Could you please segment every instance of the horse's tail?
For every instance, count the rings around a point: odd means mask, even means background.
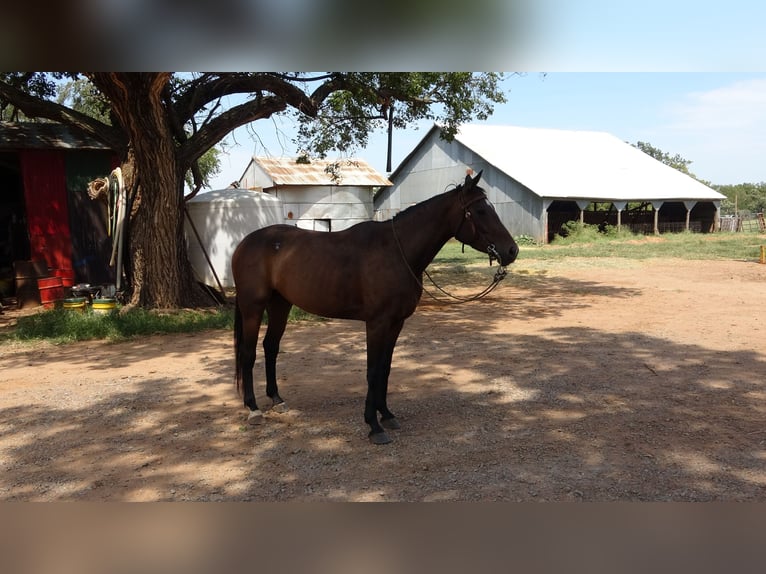
[[[242,391],[243,368],[241,355],[242,355],[241,349],[243,338],[243,323],[242,314],[238,303],[238,299],[235,295],[234,326],[234,342],[235,364],[235,382],[237,390],[241,395]]]

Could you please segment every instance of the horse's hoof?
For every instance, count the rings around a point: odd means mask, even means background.
[[[257,410],[251,410],[246,421],[251,425],[258,425],[262,424],[264,419],[263,414],[260,410],[256,409]]]
[[[397,430],[401,429],[401,425],[395,417],[385,419],[381,419],[380,424],[385,428],[391,430]]]
[[[381,445],[390,443],[393,440],[383,431],[375,433],[369,433],[369,439],[372,444]]]
[[[288,411],[289,409],[285,402],[284,402],[274,404],[273,405],[271,410],[276,413],[284,413]]]

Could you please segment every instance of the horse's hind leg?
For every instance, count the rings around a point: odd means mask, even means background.
[[[272,400],[274,412],[284,412],[288,410],[286,404],[279,394],[276,373],[276,364],[280,346],[280,342],[285,330],[288,317],[292,304],[275,292],[267,305],[268,321],[267,331],[263,341],[266,377],[266,393]]]
[[[249,410],[248,423],[253,424],[260,424],[263,420],[263,416],[257,405],[253,387],[253,368],[255,363],[257,342],[263,313],[263,306],[240,316],[241,325],[237,343],[237,359],[244,404]]]

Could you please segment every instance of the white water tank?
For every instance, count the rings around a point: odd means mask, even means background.
[[[197,238],[187,219],[185,219],[185,229],[190,262],[198,279],[205,284],[217,287],[215,278],[202,250],[204,248],[222,285],[226,287],[234,287],[231,266],[231,258],[235,249],[241,240],[252,231],[274,224],[282,223],[284,219],[283,205],[280,199],[259,191],[233,188],[200,193],[186,203],[189,216],[199,234],[201,242]]]

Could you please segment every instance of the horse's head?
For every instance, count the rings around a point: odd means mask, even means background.
[[[481,170],[476,177],[472,178],[468,174],[464,183],[458,188],[457,193],[460,203],[462,218],[455,234],[456,239],[479,251],[488,253],[490,260],[497,259],[503,267],[511,263],[517,258],[519,249],[513,238],[501,221],[494,208],[488,200],[484,190],[477,185],[482,174]]]

